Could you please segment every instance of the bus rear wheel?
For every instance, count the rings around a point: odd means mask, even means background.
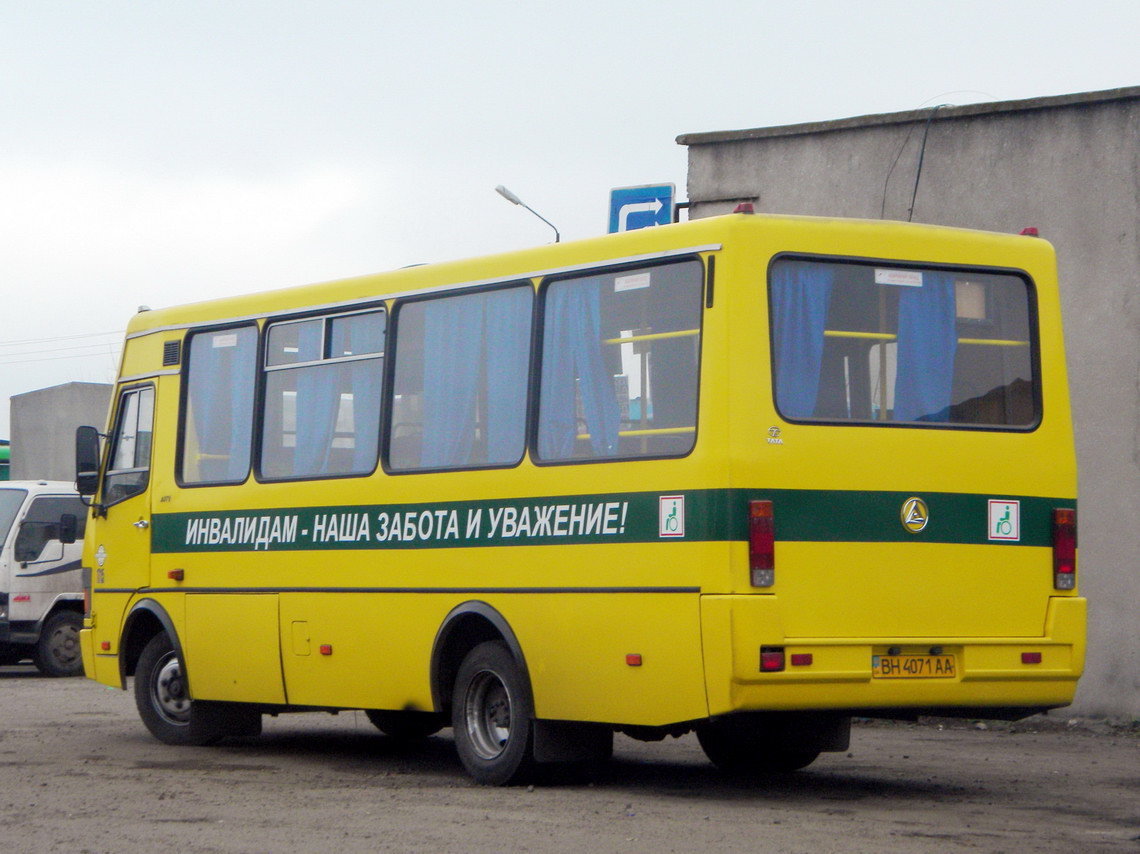
[[[705,722],[697,728],[697,738],[704,752],[711,762],[721,770],[734,775],[756,775],[793,772],[809,765],[818,758],[820,751],[808,749],[797,750],[774,746],[764,732],[742,725],[740,721],[730,718]]]
[[[33,653],[33,662],[39,671],[47,676],[58,677],[66,677],[83,675],[83,664],[79,636],[83,621],[83,617],[75,611],[58,611],[45,621],[41,634]]]
[[[464,767],[476,782],[486,785],[512,785],[525,782],[533,772],[533,711],[525,678],[506,645],[499,641],[489,641],[476,646],[464,659],[459,669],[452,699],[452,723],[457,750]]]
[[[212,744],[227,736],[255,736],[261,732],[261,715],[255,708],[236,704],[192,700],[183,665],[169,637],[161,632],[146,644],[136,666],[134,689],[136,704],[141,719],[153,736],[166,744],[186,746],[200,746]]]

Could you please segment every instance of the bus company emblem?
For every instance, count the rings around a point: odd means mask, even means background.
[[[929,520],[929,513],[927,505],[923,499],[916,497],[912,497],[904,501],[900,514],[903,527],[911,533],[918,533],[924,530]]]

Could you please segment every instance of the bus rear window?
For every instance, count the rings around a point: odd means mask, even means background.
[[[951,270],[861,262],[779,259],[770,267],[769,290],[775,399],[780,415],[791,420],[896,424],[958,425],[991,428],[1031,428],[1039,420],[1040,406],[1034,374],[1033,294],[1028,281],[1019,275],[983,270]]]

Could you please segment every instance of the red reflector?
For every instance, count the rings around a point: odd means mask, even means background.
[[[785,653],[783,647],[761,647],[760,656],[760,672],[776,672],[783,671],[785,666]]]
[[[770,587],[774,585],[774,514],[772,500],[754,500],[749,503],[750,580],[753,587]]]
[[[1039,237],[1039,231],[1037,227],[1031,227],[1022,228],[1022,230],[1018,233],[1023,236],[1028,236]]]
[[[175,569],[171,570],[167,573],[169,579],[176,581],[182,581],[184,578],[184,569]]]
[[[1021,662],[1024,664],[1040,664],[1042,661],[1042,653],[1038,652],[1021,652]]]
[[[102,641],[100,645],[102,650],[107,651],[111,649],[111,643],[108,641]]]
[[[809,666],[813,664],[813,654],[809,653],[800,653],[790,655],[790,662],[792,666]]]
[[[626,662],[628,666],[635,667],[641,667],[643,662],[641,654],[630,653],[626,655]]]
[[[1053,514],[1053,546],[1054,584],[1056,589],[1073,589],[1075,585],[1075,574],[1077,541],[1076,510],[1069,508],[1055,508]]]
[[[754,214],[754,204],[749,202],[745,202],[737,205],[733,212],[733,213],[748,214]]]
[[[328,656],[332,654],[333,650],[332,646],[328,644],[324,644],[319,646],[319,651],[321,655]]]

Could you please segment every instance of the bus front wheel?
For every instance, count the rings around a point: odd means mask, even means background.
[[[260,733],[261,717],[259,711],[238,704],[197,701],[191,698],[182,662],[169,637],[161,632],[146,644],[137,663],[134,682],[135,698],[140,717],[151,734],[166,744],[186,746],[200,746],[212,744],[227,736],[254,736]]]
[[[510,785],[524,782],[533,772],[533,711],[525,678],[506,645],[499,641],[489,641],[476,646],[464,659],[459,669],[452,699],[452,723],[457,750],[464,767],[476,782],[486,785]]]

